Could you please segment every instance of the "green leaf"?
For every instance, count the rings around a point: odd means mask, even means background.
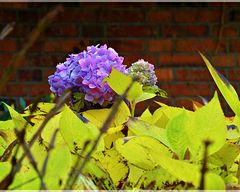
[[[35,111],[32,112],[33,108],[32,110],[34,104],[32,104],[25,108],[24,113],[22,115],[23,117],[31,115],[44,115],[48,113],[48,111],[49,113],[51,109],[55,107],[55,103],[50,103],[40,102],[36,105],[38,106],[36,107]]]
[[[59,123],[61,115],[61,113],[60,113],[56,115],[49,120],[43,130],[41,134],[41,137],[45,142],[50,143],[50,142],[55,131],[57,129],[60,127]],[[56,136],[55,143],[55,145],[62,144],[66,143],[65,142],[65,141],[62,136],[60,132],[58,132]],[[38,126],[43,122],[41,122],[38,124],[34,126],[40,127]]]
[[[175,177],[185,182],[191,183],[198,187],[200,179],[200,166],[191,164],[184,161],[176,160],[171,158],[171,154],[172,155],[166,147],[156,140],[149,137],[133,137],[128,140],[120,139],[116,141],[116,148],[118,152],[122,155],[132,164],[142,169],[147,171],[155,169],[159,165]]]
[[[3,138],[3,137],[0,136],[0,156],[2,156],[4,152],[7,147],[7,143],[6,142]],[[1,135],[1,131],[0,133]]]
[[[157,95],[153,93],[143,92],[142,95],[141,95],[137,98],[136,98],[134,102],[137,104],[137,103],[150,99],[155,97]]]
[[[177,154],[180,159],[184,159],[185,153],[187,149],[191,143],[191,137],[190,139],[187,131],[189,130],[186,130],[186,123],[187,123],[189,119],[185,111],[182,112],[182,113],[173,119],[169,122],[166,128],[166,133],[170,146],[171,149]]]
[[[163,107],[157,109],[153,114],[153,123],[156,124],[160,124],[158,123],[162,121],[163,118],[165,122],[165,123],[162,124],[165,125],[168,121],[169,120],[170,120],[179,115],[184,111],[187,113],[193,113],[193,112],[183,108],[169,106],[165,104],[159,102],[155,102],[158,104]],[[162,128],[164,128],[163,126]]]
[[[37,174],[31,165],[32,164],[22,166],[19,172],[16,174],[12,183],[9,187],[9,189],[24,190],[39,190],[40,188],[40,179],[39,179]]]
[[[84,112],[81,114],[88,120],[92,123],[99,128],[101,128],[111,112],[112,112],[112,108],[108,109],[89,110]],[[116,127],[126,122],[130,115],[130,112],[128,107],[125,102],[121,102],[121,103],[112,120],[109,126],[110,127]]]
[[[184,150],[187,148],[190,150],[192,159],[199,160],[203,158],[204,146],[204,141],[209,140],[213,142],[209,147],[208,151],[209,155],[214,153],[218,151],[224,144],[226,139],[226,134],[227,134],[225,118],[220,105],[217,94],[215,94],[212,100],[206,105],[199,109],[193,113],[183,113],[169,121],[166,128],[167,130],[167,137],[170,144],[172,150],[177,153],[181,157],[183,157]]]
[[[158,96],[160,96],[164,98],[167,98],[167,93],[163,90],[159,88],[159,87],[155,85],[156,86],[143,86],[143,90],[144,92],[153,93]]]
[[[210,156],[209,157],[208,159],[209,163],[215,164],[219,166],[227,165],[225,166],[230,167],[234,162],[234,161],[240,153],[240,149],[239,146],[233,144],[227,143],[221,148],[221,149]]]
[[[235,114],[240,117],[240,104],[239,99],[237,93],[233,87],[227,80],[224,76],[219,73],[211,64],[204,55],[200,53],[200,54],[203,59],[215,82],[223,96]]]
[[[159,127],[164,128],[166,128],[167,123],[169,122],[169,118],[166,116],[164,112],[162,112],[162,114],[158,120],[157,118],[157,120],[154,124]]]
[[[0,136],[6,143],[8,145],[13,142],[16,138],[16,136],[13,129],[14,129],[15,125],[13,121],[14,120],[8,120],[6,121],[0,121]]]
[[[180,180],[175,177],[168,172],[164,169],[160,167],[157,167],[156,169],[149,171],[148,171],[143,174],[138,182],[140,186],[144,186],[145,189],[150,185],[152,186],[151,188],[151,190],[163,189],[169,185],[169,186],[173,185],[177,185],[176,184],[178,181],[180,186]],[[154,181],[154,185],[153,186],[151,185]]]
[[[124,181],[127,176],[129,171],[127,166],[126,164],[126,160],[113,148],[109,149],[111,150],[107,150],[102,153],[97,157],[101,157],[98,159],[103,167],[108,173],[112,180],[115,186],[117,186]]]
[[[128,164],[129,170],[128,180],[129,184],[129,190],[136,189],[140,189],[141,186],[141,182],[140,184],[139,180],[147,171],[144,170],[132,164]],[[124,189],[128,190],[128,186]]]
[[[124,137],[124,133],[123,135],[122,130],[124,127],[125,126],[121,125],[117,127],[108,128],[107,133],[104,134],[103,137],[105,145],[106,148],[109,149],[113,146],[114,143],[117,139],[122,138]]]
[[[0,162],[0,181],[1,181],[9,174],[11,170],[11,166],[10,162]]]
[[[110,87],[119,95],[122,95],[132,82],[132,78],[120,72],[114,68],[112,68],[112,72],[111,72],[110,76],[104,79],[103,82],[107,82]],[[142,86],[140,83],[136,82],[134,82],[127,95],[127,99],[131,102],[133,101],[137,98],[142,95]]]
[[[26,102],[21,96],[19,99],[19,104],[21,109],[24,109],[26,106]]]
[[[71,152],[79,153],[79,149],[81,151],[84,147],[86,142],[90,142],[90,145],[97,137],[99,133],[99,130],[94,126],[88,123],[89,124],[84,123],[73,113],[69,107],[65,105],[64,109],[61,114],[60,121],[60,131],[65,141],[68,145],[70,149]],[[103,149],[103,140],[101,140],[98,147],[99,149]]]
[[[169,142],[168,142],[166,134],[166,130],[158,127],[145,121],[139,120],[136,118],[130,118],[127,123],[127,125],[129,129],[134,135],[141,136],[149,136],[156,139],[164,144],[164,145],[169,146]]]
[[[95,153],[96,159],[94,158],[90,158],[83,171],[83,175],[85,175],[92,179],[96,186],[102,189],[110,190],[114,190],[116,189],[108,173],[103,167],[99,161],[98,158],[100,158],[99,155],[100,151]],[[74,155],[72,155],[73,161],[73,165],[75,165],[75,161],[77,160],[78,156]],[[82,164],[83,160],[84,159],[80,159],[80,165]],[[83,189],[81,188],[75,188],[79,186],[77,186],[73,188],[76,189]]]
[[[55,146],[53,150],[50,153],[50,154],[47,166],[46,173],[44,179],[48,189],[54,190],[59,189],[64,185],[64,181],[66,181],[69,172],[71,167],[71,155],[69,151],[68,147],[63,145],[64,146]]]
[[[231,174],[228,175],[228,176],[224,178],[225,183],[228,184],[238,184],[238,178]]]
[[[141,120],[145,121],[149,123],[152,123],[153,119],[152,121],[153,117],[150,111],[149,112],[149,108],[147,108],[142,114],[139,118]]]
[[[209,190],[225,190],[225,185],[224,181],[219,175],[209,172],[207,172],[205,176],[205,178],[204,189]]]
[[[3,101],[3,103],[7,108],[10,114],[14,124],[16,128],[21,129],[27,124],[27,121],[16,111],[11,107],[5,103]]]
[[[72,108],[74,109],[72,110],[79,111],[83,108],[84,108],[84,100],[85,94],[79,92],[75,92],[74,94],[73,92],[74,104]]]
[[[171,152],[168,149],[168,148],[163,145],[157,140],[153,138],[149,137],[133,137],[135,136],[128,138],[118,139],[115,143],[116,150],[125,158],[129,161],[129,163],[133,164],[138,167],[144,170],[151,170],[155,168],[158,164],[156,159],[152,157],[154,156],[154,154],[169,156],[171,156]]]

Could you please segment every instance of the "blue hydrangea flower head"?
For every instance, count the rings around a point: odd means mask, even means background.
[[[113,48],[109,48],[105,45],[100,46],[90,46],[84,51],[78,54],[72,54],[67,58],[65,62],[57,65],[55,73],[49,77],[48,81],[49,81],[51,91],[59,97],[66,89],[70,89],[75,92],[77,91],[85,94],[85,100],[95,103],[103,104],[112,102],[116,94],[109,86],[106,82],[102,84],[102,80],[107,77],[111,73],[112,67],[125,74],[127,74],[126,67],[123,63],[123,57],[118,56],[118,54]]]
[[[135,76],[136,77],[140,80],[138,81],[144,85],[142,86],[152,86],[156,85],[157,81],[157,77],[156,77],[154,69],[154,65],[153,65],[142,59],[139,60],[131,65],[132,66],[128,68],[128,74],[133,77]]]

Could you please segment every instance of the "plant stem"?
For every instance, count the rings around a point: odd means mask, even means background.
[[[131,104],[131,116],[134,117],[135,113],[135,109],[136,103],[133,101]]]

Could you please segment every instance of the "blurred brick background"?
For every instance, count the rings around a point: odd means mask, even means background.
[[[199,95],[210,99],[216,89],[215,85],[197,51],[203,52],[211,60],[213,65],[225,75],[239,92],[240,88],[238,84],[240,77],[240,57],[238,53],[240,49],[240,3],[151,3],[64,3],[64,12],[59,15],[27,54],[21,66],[6,87],[4,92],[0,93],[1,98],[15,100],[21,96],[31,103],[36,95],[50,94],[47,77],[54,73],[56,64],[64,61],[68,54],[83,51],[88,45],[105,43],[114,48],[124,58],[124,63],[129,66],[133,62],[141,58],[147,60],[155,65],[160,87],[168,92],[170,98],[164,101],[179,106],[191,107],[190,99],[199,100]],[[41,18],[57,4],[51,3],[0,3],[0,29],[10,22],[16,22],[15,28],[4,40],[0,40],[0,55],[1,75],[12,57],[23,45],[30,32]]]

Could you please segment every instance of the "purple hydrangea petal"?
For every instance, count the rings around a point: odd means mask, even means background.
[[[50,90],[59,97],[66,89],[78,90],[85,94],[85,100],[100,104],[112,102],[115,97],[115,92],[109,87],[107,83],[102,83],[102,80],[110,74],[113,67],[125,74],[127,74],[126,66],[123,63],[124,58],[119,56],[117,52],[113,49],[106,46],[108,45],[104,45],[100,46],[99,45],[95,46],[88,46],[86,51],[84,51],[78,54],[70,54],[66,61],[57,65],[55,73],[49,77],[48,81],[50,85]]]

